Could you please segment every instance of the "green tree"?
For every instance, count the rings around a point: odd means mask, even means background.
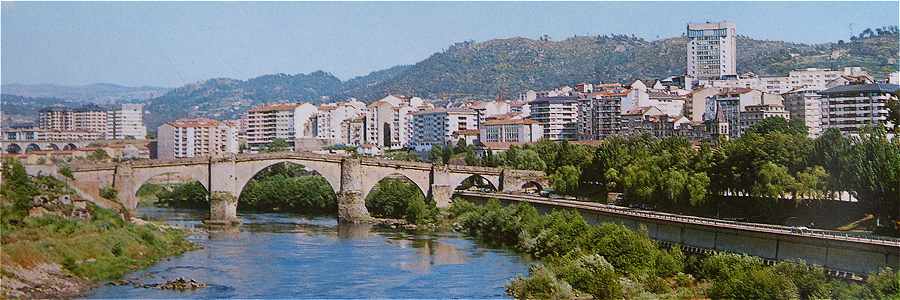
[[[64,166],[60,166],[59,171],[60,174],[67,178],[71,180],[74,180],[74,175],[72,171],[70,166],[66,165],[62,165]]]
[[[201,183],[195,181],[191,181],[193,182],[178,184],[169,189],[164,188],[156,195],[157,199],[157,204],[167,207],[180,208],[185,208],[208,209],[209,207],[208,193]]]
[[[805,125],[802,120],[797,119],[793,119],[789,121],[781,117],[769,117],[761,120],[749,128],[746,133],[753,133],[765,135],[774,132],[778,132],[790,134],[807,135],[808,133],[808,129]]]
[[[291,147],[289,143],[284,139],[278,138],[272,140],[265,148],[263,152],[271,153],[278,152],[291,151]]]
[[[428,203],[417,185],[405,179],[393,178],[387,178],[380,181],[372,190],[366,198],[366,207],[373,216],[387,218],[405,219],[408,215],[414,219],[427,219],[427,217],[418,213],[424,211],[419,202],[434,206],[434,203]],[[410,213],[416,214],[413,217]]]
[[[559,168],[553,176],[551,177],[553,189],[558,193],[566,195],[571,195],[577,192],[579,181],[581,171],[576,167],[570,165],[566,165]]]

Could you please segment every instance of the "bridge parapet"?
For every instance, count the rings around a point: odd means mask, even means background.
[[[235,155],[235,160],[240,161],[264,160],[275,159],[294,159],[320,161],[335,162],[340,162],[348,156],[325,154],[321,154],[309,152],[277,152],[273,153],[240,154]]]
[[[455,165],[451,165],[447,165],[447,167],[450,172],[463,173],[483,175],[496,175],[494,176],[500,175],[504,170],[500,168],[487,167],[477,166]]]
[[[386,167],[401,168],[423,170],[432,170],[432,164],[428,163],[395,160],[372,158],[362,158],[361,163],[362,165]]]

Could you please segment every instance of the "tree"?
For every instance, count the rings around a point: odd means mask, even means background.
[[[94,161],[104,161],[109,159],[110,157],[107,152],[103,149],[97,149],[92,152],[92,153],[88,155],[87,159]]]
[[[546,164],[539,154],[533,150],[520,148],[516,146],[511,146],[508,150],[502,153],[500,159],[503,165],[516,169],[529,170],[537,170],[542,171],[546,169]]]
[[[900,95],[900,89],[894,92],[894,96],[888,99],[886,105],[889,111],[888,118],[887,116],[887,121],[893,123],[893,132],[896,134],[900,134],[900,102],[897,95]]]
[[[553,188],[557,193],[569,195],[576,193],[578,189],[581,172],[578,168],[570,165],[560,167],[551,178]]]
[[[798,119],[794,119],[789,121],[781,117],[770,117],[763,119],[749,128],[747,133],[755,133],[764,135],[775,132],[780,132],[790,134],[808,135],[808,129],[802,121]]]
[[[269,153],[289,151],[291,150],[291,146],[290,145],[285,139],[277,138],[272,140],[265,148],[263,152]]]
[[[74,176],[70,166],[66,165],[64,165],[59,168],[59,173],[65,177],[69,179],[74,180]]]

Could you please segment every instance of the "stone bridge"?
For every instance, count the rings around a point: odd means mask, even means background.
[[[541,188],[549,184],[544,172],[481,167],[450,165],[436,165],[425,163],[307,153],[291,153],[241,154],[229,157],[168,160],[139,160],[120,163],[94,164],[73,164],[71,168],[75,179],[73,185],[83,194],[90,195],[101,203],[100,190],[110,185],[118,191],[118,201],[125,210],[134,211],[138,204],[137,191],[146,182],[156,176],[175,173],[199,181],[210,193],[210,223],[237,223],[237,202],[245,186],[257,173],[270,166],[281,163],[292,163],[301,165],[325,178],[337,195],[338,203],[338,218],[343,222],[359,222],[370,218],[365,205],[365,198],[378,182],[387,177],[404,177],[415,184],[423,194],[433,199],[438,207],[448,207],[455,189],[465,180],[474,176],[482,177],[498,191],[509,192],[519,192],[531,187]],[[30,174],[42,173],[59,176],[54,167],[28,167]]]
[[[57,151],[60,150],[74,150],[87,147],[90,142],[73,140],[71,141],[57,141],[35,140],[0,140],[0,148],[2,148],[5,153],[13,154],[17,154],[34,151],[49,150]]]

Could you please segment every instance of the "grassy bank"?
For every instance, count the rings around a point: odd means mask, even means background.
[[[90,204],[82,209],[72,204],[57,202],[35,206],[32,200],[36,195],[52,199],[68,192],[65,183],[49,177],[29,178],[17,161],[5,161],[3,169],[3,183],[0,189],[0,209],[2,216],[0,223],[0,268],[3,282],[2,295],[8,297],[66,297],[83,292],[93,283],[118,278],[129,272],[154,264],[161,259],[193,249],[195,245],[186,240],[184,231],[148,223],[139,225],[124,221],[115,211],[100,208]],[[82,212],[77,217],[73,211]],[[56,287],[70,287],[63,290]]]
[[[577,212],[560,210],[542,216],[536,209],[527,204],[504,206],[494,199],[482,207],[462,200],[455,200],[449,211],[457,229],[481,240],[506,246],[541,259],[542,263],[530,267],[528,276],[515,279],[507,287],[508,294],[520,299],[560,299],[583,298],[606,299],[704,298],[725,299],[900,299],[900,272],[888,269],[869,275],[865,284],[849,283],[828,278],[822,268],[801,263],[785,262],[770,267],[757,258],[724,253],[707,256],[686,256],[678,248],[662,249],[643,232],[631,230],[619,224],[589,225]]]

